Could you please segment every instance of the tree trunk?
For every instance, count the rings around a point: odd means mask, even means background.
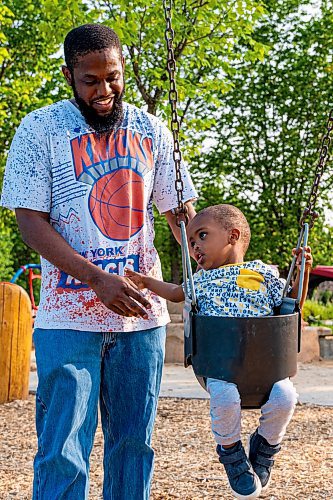
[[[157,106],[157,105],[156,101],[151,101],[149,102],[148,103],[148,110],[147,108],[148,113],[152,114],[152,115],[156,116]]]

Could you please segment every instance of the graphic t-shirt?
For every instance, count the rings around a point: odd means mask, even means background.
[[[66,100],[35,111],[26,116],[16,132],[8,158],[1,203],[10,208],[24,208],[49,213],[51,224],[77,252],[107,272],[123,275],[125,266],[141,273],[162,279],[160,261],[154,245],[153,201],[161,214],[177,206],[172,137],[167,128],[155,117],[129,104],[124,104],[124,119],[119,128],[108,136],[101,136],[94,133],[74,104]],[[165,325],[169,318],[164,300],[148,291],[142,291],[152,306],[148,320],[123,317],[114,313],[104,306],[90,288],[54,266],[42,257],[42,284],[40,302],[35,327],[56,329],[63,328],[93,331],[132,331],[152,328]],[[196,194],[185,167],[182,167],[184,183],[184,201],[195,198]]]
[[[274,308],[281,305],[283,292],[286,283],[284,279],[279,278],[278,270],[258,260],[253,261],[223,266],[216,269],[206,270],[201,269],[193,275],[195,289],[199,311],[199,314],[213,316],[240,317],[257,317],[261,316],[272,315]]]

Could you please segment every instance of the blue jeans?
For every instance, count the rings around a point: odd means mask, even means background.
[[[89,461],[98,419],[98,400],[100,404],[101,419],[104,438],[104,475],[103,498],[109,500],[148,500],[153,469],[154,453],[151,447],[151,439],[156,412],[165,350],[165,326],[155,329],[126,333],[101,333],[71,330],[53,330],[35,329],[34,337],[39,382],[36,397],[36,424],[38,440],[38,449],[34,462],[34,500],[83,500],[88,498],[89,482]]]

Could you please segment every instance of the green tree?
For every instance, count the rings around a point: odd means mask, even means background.
[[[86,22],[95,16],[94,10],[88,13],[85,4],[79,0],[27,0],[23,2],[19,0],[3,0],[0,13],[0,39],[1,43],[0,54],[0,182],[2,183],[5,162],[13,135],[22,118],[30,111],[70,95],[60,72],[62,59],[59,53],[59,48],[65,34],[69,29],[82,22]],[[1,208],[0,245],[0,279],[9,279],[15,269],[29,261],[38,262],[38,256],[23,243],[18,232],[14,215],[11,211]]]
[[[161,0],[119,0],[115,2],[107,0],[99,0],[87,2],[76,0],[40,0],[36,1],[4,0],[0,34],[3,45],[0,76],[1,89],[0,126],[0,141],[3,153],[0,159],[0,171],[4,168],[5,158],[15,129],[25,114],[31,110],[65,97],[69,94],[60,73],[61,60],[59,54],[59,48],[66,32],[73,26],[92,20],[97,20],[114,27],[123,42],[127,61],[127,94],[133,102],[164,118],[170,115],[167,101],[168,83],[164,34],[165,24]],[[248,45],[244,53],[250,58],[263,57],[266,48],[252,38],[253,27],[263,13],[263,7],[258,0],[175,0],[173,11],[173,26],[175,30],[174,50],[178,68],[179,109],[184,136],[191,135],[189,131],[200,131],[202,140],[205,134],[209,134],[215,120],[213,115],[207,112],[207,105],[218,107],[220,103],[216,98],[217,92],[226,92],[230,87],[230,71],[235,72],[231,64],[244,55],[237,47],[242,41]],[[2,215],[6,220],[6,226],[11,228],[13,243],[12,263],[15,267],[36,256],[20,242],[12,213],[3,210]],[[157,243],[166,257],[164,261],[170,265],[179,249],[170,240],[164,252],[165,225],[160,221],[157,225]],[[192,156],[196,146],[193,139],[190,147],[186,142],[186,156]],[[177,278],[177,265],[172,277]]]
[[[248,258],[261,258],[278,265],[283,271],[289,266],[291,249],[297,241],[298,221],[306,202],[314,177],[314,172],[318,157],[317,149],[332,105],[333,65],[332,1],[322,1],[320,10],[315,14],[308,14],[311,2],[272,0],[266,2],[267,13],[253,35],[257,41],[272,48],[264,61],[253,61],[244,56],[235,67],[237,71],[232,79],[233,89],[223,96],[223,106],[219,113],[218,126],[215,132],[215,145],[205,159],[200,159],[207,169],[203,177],[198,164],[197,171],[201,189],[203,205],[224,202],[234,203],[246,213],[252,227],[252,240]],[[331,168],[328,164],[328,170],[321,182],[320,193],[321,199],[317,205],[321,216],[310,235],[316,263],[333,264],[331,248],[333,237],[333,230],[324,222],[323,209],[331,206],[330,192],[332,188]]]
[[[242,1],[236,0],[177,0],[173,2],[172,23],[175,32],[174,53],[177,66],[177,85],[179,101],[178,106],[183,142],[183,156],[189,161],[199,150],[204,137],[209,136],[215,123],[215,117],[208,107],[217,109],[221,103],[217,96],[226,92],[231,88],[230,73],[234,74],[233,64],[244,56],[252,60],[264,57],[266,47],[252,38],[253,28],[264,12],[262,3],[251,0]],[[128,74],[126,79],[128,88],[127,93],[136,104],[145,106],[148,111],[165,119],[170,116],[170,108],[167,100],[169,85],[166,67],[165,21],[161,0],[149,2],[145,0],[126,0],[115,2],[108,0],[96,0],[94,6],[101,14],[101,19],[111,26],[115,27],[123,42],[127,61]],[[179,283],[181,262],[179,247],[163,222],[157,216],[156,233],[156,243],[161,256],[165,278]],[[240,49],[241,40],[247,47]]]

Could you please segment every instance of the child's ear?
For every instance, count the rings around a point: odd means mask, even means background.
[[[239,239],[240,237],[240,232],[237,228],[233,228],[230,232],[229,237],[229,243],[233,245],[235,245]]]

